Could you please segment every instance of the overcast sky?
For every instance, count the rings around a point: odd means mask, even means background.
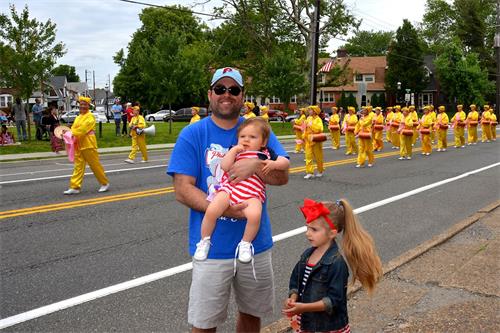
[[[66,46],[67,52],[64,57],[59,59],[58,63],[74,66],[81,80],[85,81],[85,70],[95,71],[95,81],[96,87],[104,87],[110,75],[112,81],[120,68],[111,59],[120,48],[126,48],[133,34],[140,26],[138,15],[145,6],[113,0],[0,0],[0,12],[9,14],[9,4],[14,4],[18,12],[26,5],[28,5],[30,16],[44,22],[49,19],[57,25],[56,41],[62,41]],[[363,19],[362,30],[396,30],[405,18],[414,23],[421,21],[425,8],[425,0],[345,0],[356,17]],[[163,5],[179,4],[189,7],[198,12],[211,13],[212,6],[220,4],[220,0],[176,0],[138,0],[142,2]],[[338,40],[332,40],[327,51],[332,52],[345,42]],[[210,28],[220,24],[220,20],[206,22]],[[92,73],[88,76],[89,84],[92,87]],[[208,19],[204,16],[199,16],[203,21]],[[195,5],[202,2],[204,5]]]

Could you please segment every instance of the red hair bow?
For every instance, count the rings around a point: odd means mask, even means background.
[[[326,221],[332,230],[337,230],[333,223],[330,219],[328,215],[330,214],[330,210],[326,207],[321,202],[317,202],[311,199],[305,198],[304,201],[304,206],[299,208],[306,219],[306,224],[307,224],[317,219],[322,216]]]

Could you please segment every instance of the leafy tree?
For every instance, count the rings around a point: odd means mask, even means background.
[[[0,84],[9,87],[15,88],[17,96],[24,98],[28,100],[36,89],[39,89],[43,81],[47,79],[52,68],[56,62],[56,59],[62,56],[65,52],[63,42],[56,43],[56,25],[49,20],[44,23],[29,17],[29,11],[26,5],[21,13],[16,12],[15,6],[11,4],[10,9],[11,19],[5,14],[0,14]],[[30,122],[28,122],[28,131],[29,139],[31,139],[30,130]]]
[[[339,107],[342,107],[345,111],[349,105],[348,106],[348,101],[344,90],[342,90],[341,95],[337,103],[338,108]]]
[[[454,100],[458,103],[469,105],[473,103],[480,105],[484,104],[484,96],[489,93],[493,93],[494,87],[492,83],[488,81],[488,74],[486,69],[481,69],[480,63],[477,54],[473,53],[465,54],[461,48],[459,39],[456,39],[446,47],[441,55],[435,60],[436,72],[442,88],[447,94],[450,100]]]
[[[297,55],[293,48],[284,46],[279,48],[271,55],[265,58],[263,62],[262,75],[256,83],[256,89],[266,94],[276,96],[285,104],[285,110],[288,110],[288,105],[291,97],[304,91],[305,85],[303,74],[301,70],[302,65],[301,60]]]
[[[68,82],[79,82],[80,80],[79,76],[76,74],[76,70],[74,66],[66,65],[62,64],[56,67],[51,71],[52,75],[57,76],[66,76]]]
[[[358,109],[358,105],[355,97],[352,92],[351,92],[347,98],[347,106],[353,106],[356,110]],[[348,110],[346,109],[345,109],[346,111]]]
[[[348,39],[347,43],[341,47],[346,49],[347,53],[351,56],[379,56],[386,55],[394,35],[393,31],[363,31],[357,30],[354,36]]]
[[[375,107],[379,105],[379,97],[377,93],[374,93],[371,98],[370,103],[371,106]]]
[[[121,66],[120,71],[113,81],[116,93],[129,100],[137,100],[150,109],[156,109],[161,106],[176,105],[191,105],[197,102],[201,103],[205,102],[206,90],[210,74],[208,66],[211,62],[210,47],[204,40],[206,36],[206,26],[201,24],[187,11],[173,11],[166,8],[146,8],[139,14],[142,25],[134,34],[129,46],[129,53],[125,56],[124,50],[119,50],[114,57],[114,62]]]
[[[420,93],[426,84],[426,77],[424,69],[422,41],[418,37],[417,32],[408,20],[405,19],[402,26],[397,29],[396,38],[391,44],[389,52],[387,56],[387,64],[388,68],[386,72],[385,81],[385,86],[386,90],[392,93],[396,93],[398,86],[397,82],[401,82],[402,89],[409,89],[415,93]]]

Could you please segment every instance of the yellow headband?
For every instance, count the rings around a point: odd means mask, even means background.
[[[440,110],[444,111],[445,109],[445,107],[443,106],[439,106],[438,110],[439,110],[442,111]]]
[[[251,110],[253,110],[255,107],[254,103],[250,102],[246,102],[243,104]]]
[[[265,111],[266,113],[269,109],[269,107],[267,106],[261,106],[260,109],[260,111]]]
[[[200,108],[196,106],[193,106],[191,109],[197,112],[199,112]]]
[[[319,106],[315,105],[311,105],[310,107],[309,105],[309,109],[313,110],[314,113],[318,115],[321,113],[321,108],[320,110]]]
[[[78,102],[87,102],[85,103],[89,104],[91,103],[91,99],[90,97],[80,96],[78,100],[80,101]]]

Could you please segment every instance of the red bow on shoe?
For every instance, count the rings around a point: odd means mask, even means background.
[[[307,224],[317,219],[322,216],[326,221],[332,230],[337,230],[333,223],[330,219],[328,215],[330,214],[330,210],[326,207],[321,202],[317,202],[311,199],[305,198],[304,201],[304,206],[299,208],[306,219],[306,224]]]

